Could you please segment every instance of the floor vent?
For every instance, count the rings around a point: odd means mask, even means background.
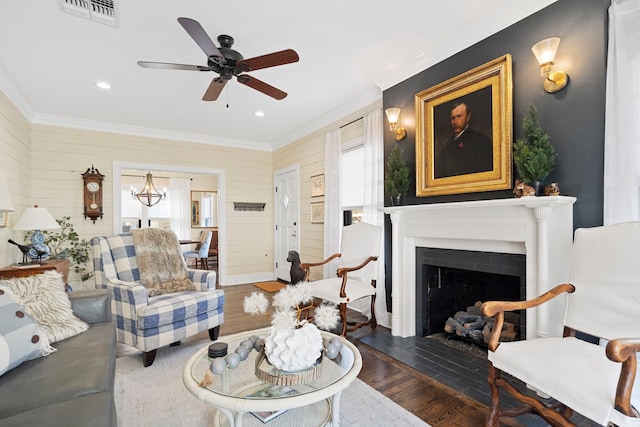
[[[118,27],[116,1],[112,0],[58,0],[59,7],[64,12],[115,27]]]

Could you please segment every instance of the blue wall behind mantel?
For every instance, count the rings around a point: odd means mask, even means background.
[[[402,107],[400,123],[407,131],[407,137],[399,142],[411,169],[412,185],[404,200],[405,205],[438,203],[514,197],[511,190],[471,193],[443,196],[415,197],[415,94],[506,54],[512,54],[513,112],[512,118],[513,130],[512,141],[522,136],[522,119],[530,103],[536,104],[540,123],[549,134],[558,154],[558,163],[546,181],[557,181],[562,194],[578,198],[574,206],[574,228],[602,225],[603,207],[604,132],[607,40],[609,0],[559,0],[546,8],[454,55],[383,92],[383,108]],[[556,57],[556,68],[565,70],[569,76],[569,84],[561,91],[551,95],[543,90],[538,64],[530,48],[537,42],[552,36],[561,37],[561,42]],[[385,235],[387,304],[390,312],[391,266],[391,241],[389,216],[386,215]],[[396,141],[385,125],[385,160]],[[451,35],[444,34],[433,43],[442,43],[455,36],[455,26],[452,26]],[[389,195],[385,193],[385,207],[390,205]]]
[[[538,108],[540,124],[549,134],[558,154],[558,163],[546,181],[559,183],[561,194],[577,197],[574,207],[574,227],[602,225],[606,57],[608,8],[609,0],[559,0],[557,2],[383,92],[383,108],[402,107],[400,125],[406,128],[407,137],[399,143],[411,168],[412,184],[408,195],[404,197],[404,204],[423,204],[514,197],[511,190],[471,193],[445,196],[415,197],[415,94],[506,54],[512,54],[513,112],[513,130],[512,141],[522,136],[522,119],[530,102]],[[537,41],[553,36],[561,37],[561,41],[556,58],[556,68],[565,70],[569,76],[569,83],[562,91],[552,94],[544,92],[538,64],[530,49]],[[393,135],[385,128],[385,158],[396,141]],[[441,43],[456,36],[454,26],[451,35],[444,35],[433,43]],[[385,197],[385,206],[391,204],[388,193]]]

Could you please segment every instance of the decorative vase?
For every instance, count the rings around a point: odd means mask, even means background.
[[[391,196],[391,202],[392,206],[401,206],[403,201],[403,195],[401,194],[399,195]]]
[[[265,339],[265,345],[264,349],[267,359],[271,365],[280,370],[290,372],[295,372],[304,370],[314,366],[318,358],[322,355],[323,343],[321,332],[313,323],[307,323],[300,328],[278,327],[272,327],[269,334]]]
[[[529,184],[535,189],[535,195],[538,196],[544,195],[544,191],[545,185],[543,181],[534,181]]]

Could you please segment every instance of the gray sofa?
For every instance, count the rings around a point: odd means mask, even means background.
[[[114,398],[116,343],[116,334],[111,319],[110,303],[106,290],[90,290],[69,293],[75,315],[91,325],[89,330],[78,335],[53,344],[57,351],[47,356],[28,361],[0,376],[0,427],[31,426],[65,427],[74,426],[117,426]]]

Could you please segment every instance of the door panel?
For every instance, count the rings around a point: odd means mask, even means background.
[[[297,166],[293,169],[282,170],[276,172],[275,180],[276,186],[275,201],[276,199],[275,226],[275,254],[274,258],[276,278],[288,281],[290,280],[290,264],[286,259],[290,250],[294,250],[299,252],[299,180]]]

